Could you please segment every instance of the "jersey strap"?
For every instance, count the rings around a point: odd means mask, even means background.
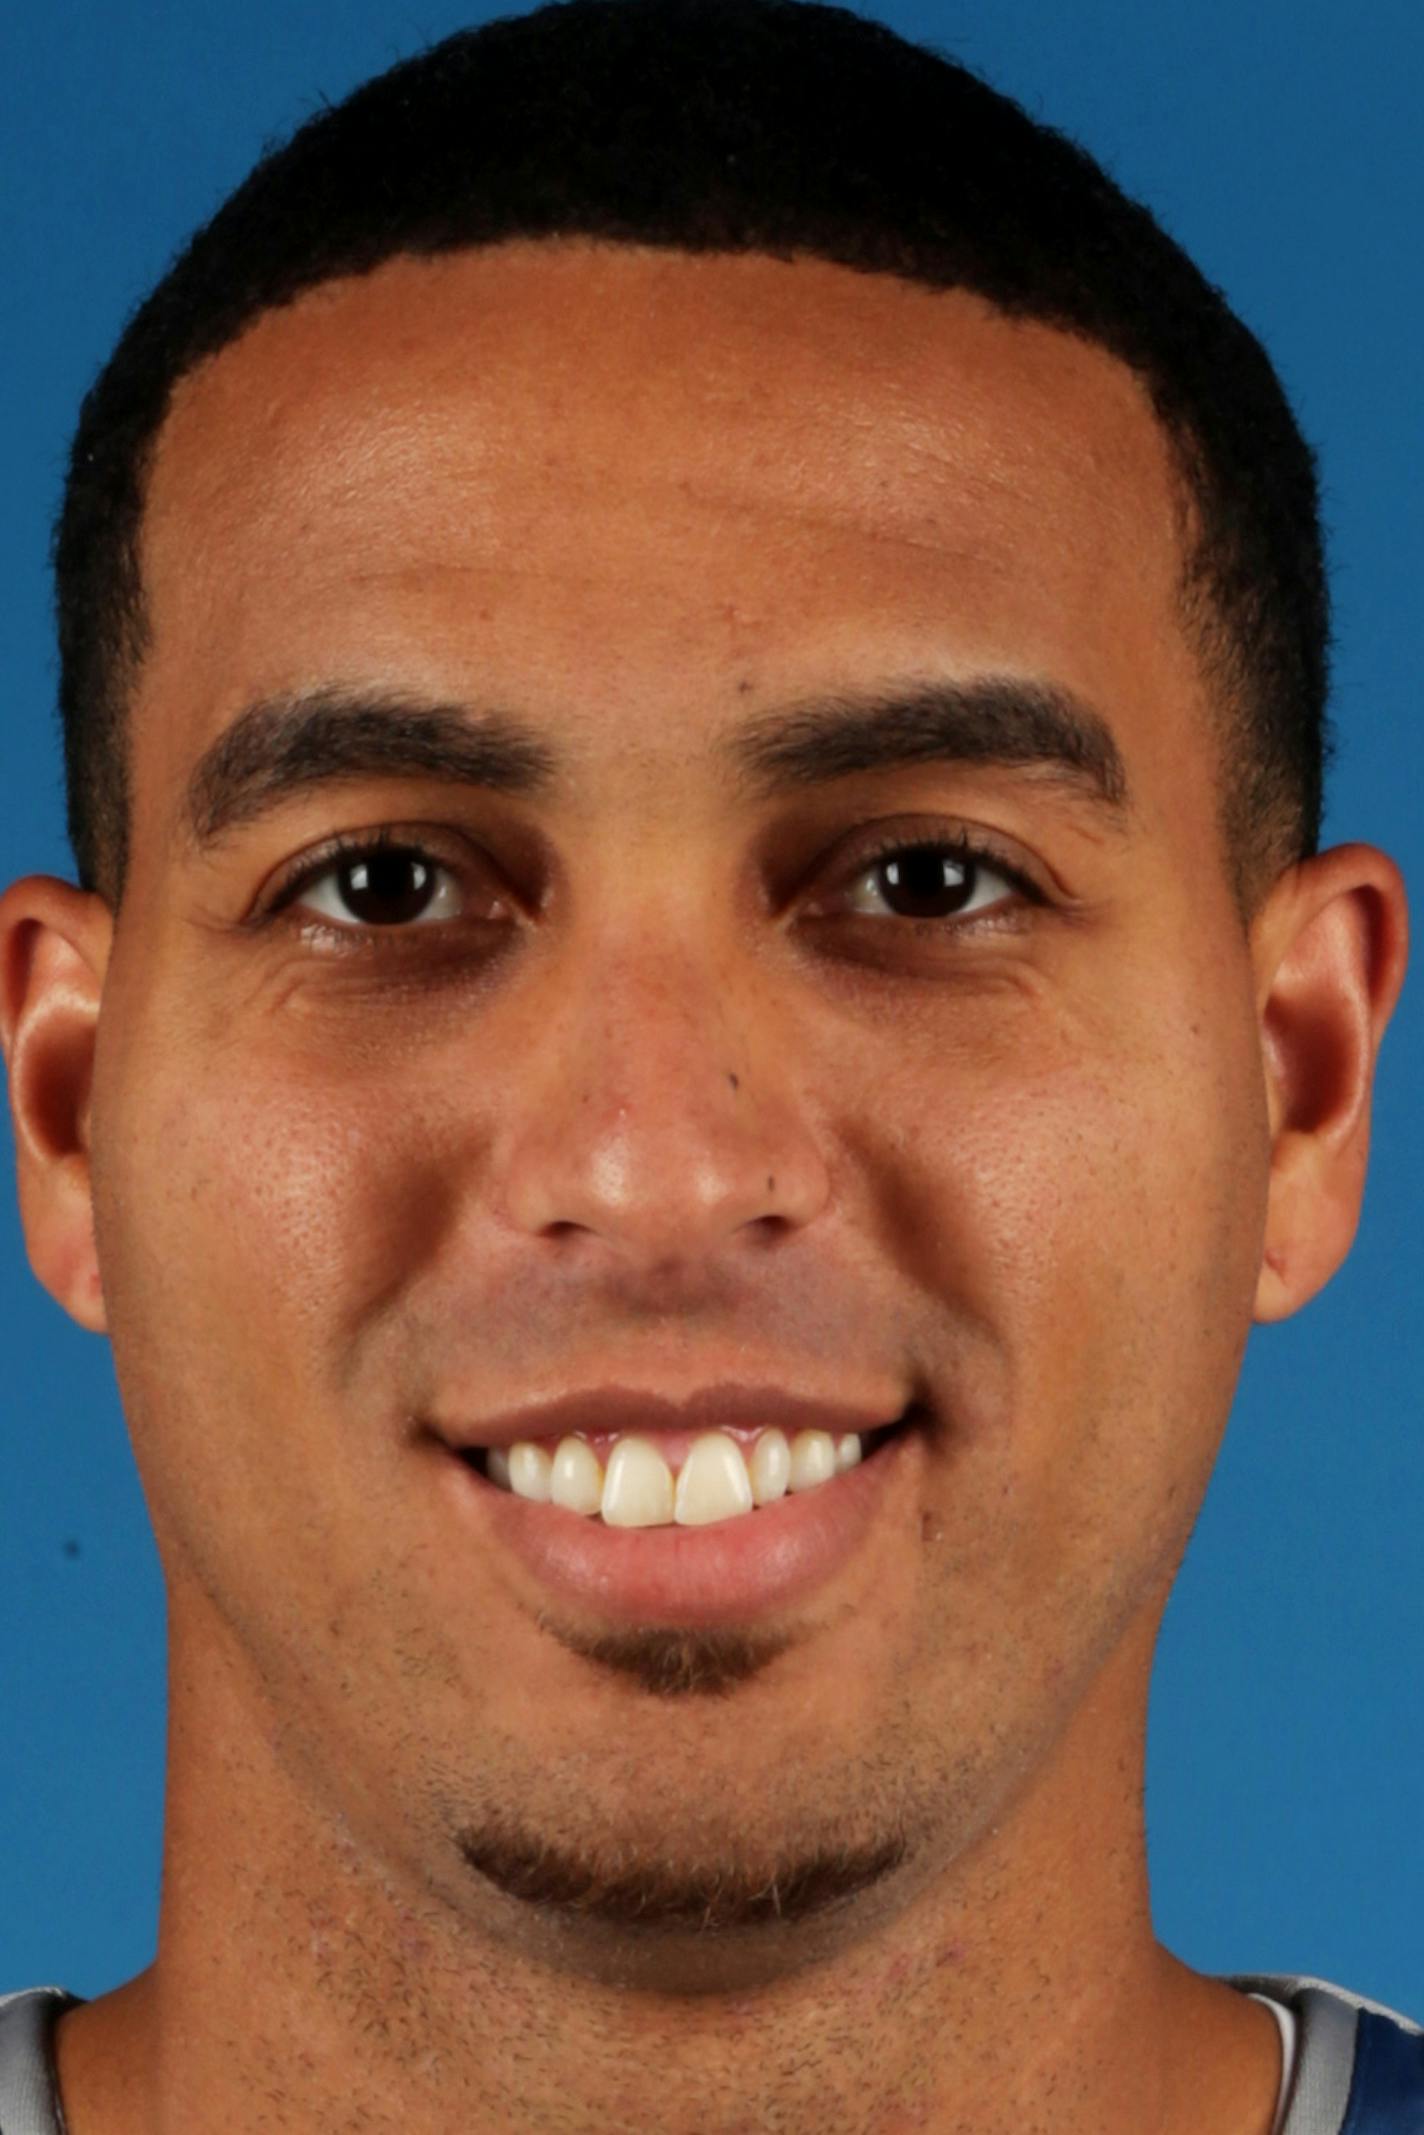
[[[1348,2106],[1339,2135],[1424,2135],[1424,2034],[1406,2031],[1380,2014],[1361,2009],[1358,2020],[1354,2066]]]

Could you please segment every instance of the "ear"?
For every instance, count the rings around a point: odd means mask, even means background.
[[[1287,1319],[1319,1292],[1343,1263],[1357,1233],[1368,1161],[1372,1091],[1379,1046],[1399,996],[1408,957],[1408,905],[1402,874],[1386,854],[1368,845],[1351,843],[1299,864],[1280,882],[1252,931],[1272,1150],[1264,1252],[1253,1316],[1259,1323]]]
[[[95,1245],[90,1166],[90,1107],[98,1018],[114,922],[105,900],[54,877],[35,875],[14,882],[0,899],[0,1040],[8,1071],[21,1219],[31,1266],[42,1284],[75,1321],[92,1332],[108,1331]]]

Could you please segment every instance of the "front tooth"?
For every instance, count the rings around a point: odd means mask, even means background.
[[[773,1427],[760,1434],[754,1447],[750,1464],[750,1483],[756,1506],[762,1506],[778,1499],[787,1491],[790,1478],[790,1446],[785,1434],[778,1428]]]
[[[597,1457],[585,1441],[574,1436],[567,1436],[560,1440],[553,1459],[551,1478],[551,1497],[554,1504],[590,1517],[599,1511],[603,1487],[603,1475]]]
[[[723,1432],[709,1432],[697,1437],[688,1453],[677,1478],[673,1516],[678,1524],[693,1525],[708,1524],[753,1510],[753,1493],[741,1447]]]
[[[516,1442],[509,1450],[509,1479],[512,1492],[533,1501],[547,1502],[550,1497],[551,1458],[543,1448],[531,1442]]]
[[[835,1443],[831,1433],[821,1430],[806,1430],[796,1434],[790,1446],[790,1489],[794,1492],[810,1489],[830,1479],[836,1472]]]
[[[645,1438],[631,1435],[619,1438],[612,1448],[604,1480],[601,1509],[604,1523],[629,1528],[671,1523],[674,1518],[674,1488],[671,1470],[654,1445]]]

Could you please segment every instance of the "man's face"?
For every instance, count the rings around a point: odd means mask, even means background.
[[[168,1576],[175,1639],[250,1712],[253,1732],[362,1848],[472,1913],[493,1903],[464,1855],[509,1887],[542,1845],[545,1897],[589,1891],[589,1920],[617,1924],[631,1888],[678,1920],[715,1868],[728,1907],[809,1862],[854,1891],[906,1848],[905,1877],[950,1863],[1047,1772],[1114,1655],[1141,1669],[1226,1419],[1256,1295],[1270,1154],[1252,971],[1218,850],[1206,687],[1177,615],[1180,515],[1165,443],[1134,380],[1099,350],[979,303],[836,267],[571,244],[398,262],[269,315],[178,390],[152,473],[143,561],[152,637],[133,705],[133,863],[104,991],[92,1112],[99,1258],[121,1389]],[[699,1631],[572,1604],[457,1510],[445,1434],[517,1405],[611,1384],[684,1397],[726,1380],[860,1404],[886,1418],[924,1404],[857,1549],[797,1601]],[[1073,693],[1111,726],[1132,786],[1124,821],[1023,767],[919,761],[756,797],[725,768],[737,731],[787,706],[992,675]],[[180,830],[187,782],[200,757],[252,703],[335,688],[377,700],[493,708],[535,727],[563,769],[536,800],[430,775],[309,783],[200,850]],[[366,924],[336,870],[275,901],[329,839],[389,828],[439,867],[440,895],[404,923]],[[984,840],[1035,892],[982,863],[962,902],[896,909],[876,844]]]

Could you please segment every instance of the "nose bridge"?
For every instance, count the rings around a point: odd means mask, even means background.
[[[624,1249],[665,1259],[707,1252],[764,1217],[805,1224],[825,1201],[826,1179],[790,1069],[794,1056],[768,982],[730,942],[698,932],[680,902],[656,915],[646,909],[597,948],[573,946],[540,977],[558,1011],[534,1020],[532,1050],[506,1152],[504,1195],[511,1220],[528,1233],[574,1224]]]

